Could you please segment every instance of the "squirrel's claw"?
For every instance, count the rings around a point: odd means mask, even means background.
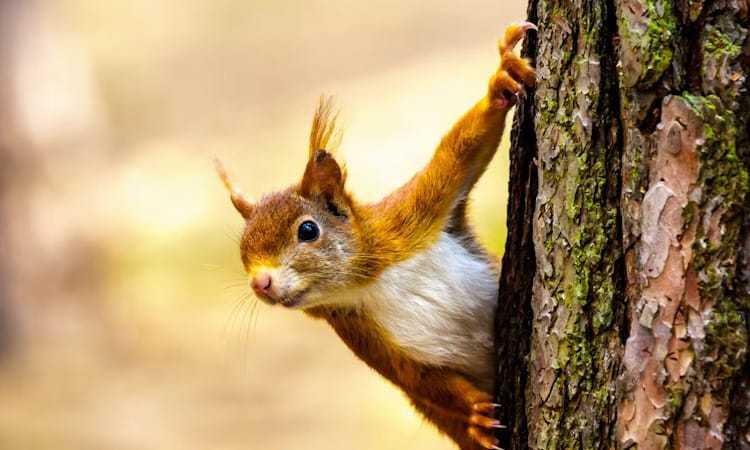
[[[470,426],[468,429],[468,435],[478,444],[482,447],[489,450],[495,449],[499,448],[499,443],[498,439],[494,437],[493,433],[487,431],[475,426]]]
[[[500,67],[490,81],[488,94],[492,108],[501,109],[508,109],[526,97],[524,86],[535,87],[536,77],[535,71],[528,60],[519,56],[512,51],[517,44],[529,30],[536,30],[537,28],[533,23],[523,22],[519,24],[513,24],[508,28],[499,44],[501,59]]]
[[[471,408],[473,412],[469,417],[468,435],[483,448],[490,450],[498,448],[499,441],[495,438],[493,430],[507,428],[501,422],[493,417],[495,411],[501,405],[487,401],[481,401],[472,404]]]
[[[507,51],[512,51],[517,44],[525,35],[530,30],[538,31],[538,27],[534,24],[530,22],[525,21],[518,23],[514,23],[507,28],[504,34],[504,38],[499,43],[499,49],[502,56]]]
[[[492,413],[496,409],[500,408],[502,406],[498,403],[486,402],[481,402],[472,404],[472,408],[475,412],[486,413]]]

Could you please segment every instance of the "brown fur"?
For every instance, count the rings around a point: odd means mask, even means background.
[[[484,435],[473,422],[491,418],[482,414],[491,410],[491,395],[478,389],[461,374],[448,369],[423,365],[407,357],[389,343],[387,335],[362,312],[354,309],[342,309],[321,307],[306,311],[312,316],[325,319],[354,354],[387,379],[402,389],[407,395],[416,409],[459,445],[462,450],[480,449],[485,447],[476,442],[475,438],[469,435],[467,430],[472,427],[477,435]]]
[[[462,117],[442,140],[429,164],[402,187],[375,204],[360,205],[345,190],[345,173],[327,150],[338,138],[330,100],[322,100],[314,117],[310,139],[308,163],[300,183],[282,192],[269,195],[253,206],[235,190],[222,168],[220,174],[231,194],[233,203],[247,221],[241,244],[243,262],[251,276],[258,267],[282,265],[293,269],[300,279],[290,286],[288,295],[313,299],[372,282],[389,266],[409,258],[433,245],[444,230],[459,237],[467,249],[478,255],[487,256],[475,239],[466,219],[466,197],[494,155],[502,136],[506,113],[513,102],[513,95],[520,93],[522,83],[532,85],[534,74],[526,61],[513,54],[511,50],[529,27],[516,25],[509,28],[500,44],[502,65],[490,82],[487,95]],[[308,314],[326,320],[351,350],[366,363],[404,391],[418,410],[464,450],[491,448],[497,444],[492,431],[498,424],[492,417],[491,394],[478,389],[467,375],[450,369],[422,364],[408,357],[361,307],[319,304],[312,301],[304,307]],[[303,220],[314,220],[322,230],[318,240],[301,245],[297,243],[297,228]]]

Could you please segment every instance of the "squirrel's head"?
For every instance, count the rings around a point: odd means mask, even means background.
[[[321,101],[315,116],[310,139],[309,157],[303,177],[299,183],[285,190],[264,196],[259,202],[253,203],[246,199],[233,187],[220,163],[216,165],[220,176],[230,192],[232,203],[245,220],[245,228],[240,242],[242,262],[249,276],[251,286],[259,298],[268,303],[303,309],[319,305],[325,302],[332,292],[343,290],[357,282],[355,271],[347,269],[358,250],[356,214],[352,200],[345,190],[345,172],[326,149],[335,137],[335,117],[331,113],[331,101]]]

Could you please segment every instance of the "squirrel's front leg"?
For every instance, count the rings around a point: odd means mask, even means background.
[[[449,140],[452,136],[456,150],[467,152],[463,157],[471,158],[472,166],[467,168],[464,190],[470,190],[482,174],[494,155],[504,131],[505,117],[510,108],[526,95],[526,87],[534,88],[536,74],[528,60],[514,53],[514,48],[529,30],[537,30],[536,26],[528,21],[508,26],[498,45],[501,61],[498,69],[489,81],[487,96],[463,117],[444,139]],[[476,149],[462,143],[462,141],[477,142]]]
[[[454,209],[468,194],[488,165],[496,151],[502,137],[506,113],[525,93],[524,86],[533,87],[535,82],[535,72],[527,60],[515,54],[512,50],[528,31],[536,28],[532,23],[525,22],[509,26],[499,44],[501,59],[500,67],[490,79],[487,94],[467,112],[463,116],[442,139],[428,165],[410,181],[373,207],[377,209],[375,228],[381,229],[390,238],[385,241],[404,241],[417,248],[429,246],[444,228]]]

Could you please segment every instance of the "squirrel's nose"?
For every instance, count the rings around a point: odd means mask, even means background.
[[[261,272],[254,276],[251,283],[251,286],[253,289],[259,296],[268,298],[276,301],[276,297],[273,292],[273,281],[272,277],[269,273],[265,272]]]

